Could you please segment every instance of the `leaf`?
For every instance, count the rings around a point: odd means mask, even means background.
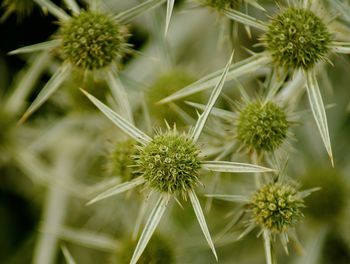
[[[203,161],[202,164],[203,168],[208,170],[222,172],[244,173],[252,173],[267,172],[271,172],[276,170],[256,165],[251,164],[234,162],[224,161]]]
[[[210,197],[221,200],[233,202],[246,203],[250,201],[249,198],[249,197],[242,195],[234,195],[216,194],[208,194],[205,196]]]
[[[165,98],[158,102],[160,104],[164,104],[193,94],[199,92],[206,90],[217,84],[223,71],[223,69],[220,70],[203,77],[199,80],[189,85],[169,96]],[[260,55],[252,56],[246,59],[232,65],[231,66],[227,74],[226,81],[231,80],[255,71],[263,66],[267,64],[271,61],[270,56],[264,53]]]
[[[268,230],[264,230],[263,233],[264,246],[266,261],[267,264],[275,264],[272,261],[272,252],[271,243],[270,232]]]
[[[120,13],[117,15],[115,17],[116,20],[124,24],[128,24],[129,23],[135,18],[139,15],[165,2],[165,0],[148,0],[132,8]]]
[[[133,125],[131,124],[107,106],[100,101],[95,97],[84,90],[80,89],[96,107],[108,118],[119,128],[123,131],[128,135],[140,143],[144,145],[145,145],[152,140],[152,139],[140,130]]]
[[[66,21],[70,19],[70,16],[62,9],[52,2],[47,0],[33,0],[44,9],[47,9],[52,15],[56,16],[59,20]]]
[[[64,0],[65,3],[68,8],[73,11],[74,14],[78,14],[80,13],[80,9],[78,5],[75,0]]]
[[[254,27],[261,30],[266,31],[267,31],[268,28],[266,24],[263,22],[257,19],[245,14],[235,10],[230,9],[232,10],[224,10],[223,13],[229,18],[239,22],[245,25]]]
[[[213,107],[211,113],[213,116],[228,120],[231,120],[235,118],[237,114],[230,111],[225,110]],[[185,103],[200,110],[204,110],[206,106],[207,105],[192,102],[186,101],[185,102]]]
[[[68,250],[63,244],[61,247],[61,248],[63,255],[67,264],[76,264],[76,263],[70,252]]]
[[[168,204],[170,199],[170,195],[165,194],[167,195],[161,195],[155,206],[152,211],[147,221],[144,229],[141,235],[134,252],[132,258],[130,262],[130,264],[136,264],[147,245],[156,228],[159,223],[161,218],[163,215]]]
[[[117,103],[121,113],[123,117],[124,117],[132,124],[134,124],[134,120],[131,107],[127,93],[124,87],[119,78],[114,76],[112,71],[108,71],[106,75],[106,80]]]
[[[213,90],[211,94],[208,102],[204,110],[204,111],[199,117],[193,130],[192,129],[191,137],[195,143],[196,142],[197,142],[200,135],[206,122],[208,117],[222,90],[227,74],[233,58],[233,52],[218,82]]]
[[[86,204],[89,205],[90,205],[97,202],[107,198],[121,193],[134,188],[144,183],[145,181],[146,180],[142,177],[138,177],[134,179],[134,180],[123,183],[113,187],[105,191],[98,195]]]
[[[330,138],[329,134],[326,114],[323,102],[317,81],[316,76],[314,71],[305,73],[307,78],[306,86],[309,100],[312,112],[318,128],[322,138],[324,144],[330,159],[333,167],[334,167],[334,163],[332,151]]]
[[[200,226],[208,244],[212,251],[215,257],[216,261],[218,261],[218,259],[217,254],[208,229],[204,215],[197,196],[193,190],[190,190],[188,193],[190,199],[195,213]]]
[[[331,45],[332,49],[337,53],[350,54],[350,42],[333,42]]]
[[[12,51],[7,54],[11,55],[15,55],[19,54],[36,52],[38,51],[51,50],[59,46],[61,42],[61,40],[55,39],[57,40],[52,40],[44,42],[31,45],[20,48]]]
[[[165,35],[167,34],[170,23],[171,18],[172,14],[175,1],[176,0],[167,0],[167,5],[166,20],[165,31]]]
[[[67,78],[70,73],[70,71],[71,67],[68,65],[64,65],[60,67],[46,84],[26,111],[18,123],[22,123],[33,113],[43,104],[47,101],[52,94],[59,88],[63,81]]]

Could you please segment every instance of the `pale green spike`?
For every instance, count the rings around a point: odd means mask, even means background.
[[[227,17],[231,19],[241,23],[245,25],[254,27],[263,31],[266,31],[267,29],[267,25],[263,22],[257,19],[245,14],[235,10],[225,10],[224,13]]]
[[[7,54],[12,55],[13,55],[25,53],[30,53],[34,52],[41,51],[51,50],[59,46],[61,42],[61,40],[57,40],[59,39],[55,40],[52,40],[36,44],[23,47],[12,51]]]
[[[276,170],[256,165],[251,164],[234,162],[224,161],[203,161],[201,166],[205,169],[213,171],[223,172],[244,173],[252,173],[267,172],[271,172]]]
[[[59,20],[64,21],[66,21],[70,19],[70,16],[62,9],[52,2],[48,0],[33,0],[44,9],[47,9],[52,15],[56,16]]]

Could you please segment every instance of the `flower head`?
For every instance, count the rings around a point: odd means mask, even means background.
[[[287,136],[287,132],[289,127],[289,123],[287,119],[287,116],[284,110],[272,101],[265,102],[255,101],[248,104],[239,111],[238,117],[236,123],[236,127],[237,139],[247,148],[256,150],[257,152],[264,151],[274,151],[281,145]]]
[[[310,10],[299,8],[290,7],[281,13],[272,18],[268,26],[268,29],[262,38],[276,65],[280,65],[285,67],[309,69],[313,67],[318,62],[325,59],[330,50],[331,36],[326,25],[315,13]]]
[[[84,11],[66,22],[62,25],[59,31],[59,35],[62,40],[62,42],[59,48],[63,58],[68,61],[73,65],[84,70],[93,70],[102,68],[107,66],[117,59],[119,59],[123,56],[127,49],[127,45],[126,41],[127,37],[127,32],[124,26],[119,24],[112,16],[96,11]]]
[[[253,194],[251,198],[250,207],[252,211],[252,220],[263,229],[266,229],[276,233],[285,231],[289,228],[293,228],[303,215],[301,209],[304,205],[303,199],[297,196],[298,192],[294,187],[288,184],[272,183],[273,184],[268,184],[262,187]]]

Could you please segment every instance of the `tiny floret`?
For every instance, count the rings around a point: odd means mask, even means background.
[[[304,203],[302,199],[298,197],[298,193],[296,189],[290,185],[278,183],[274,183],[272,184],[268,184],[259,189],[251,198],[251,202],[250,204],[253,216],[253,221],[264,229],[267,229],[275,233],[283,232],[295,225],[303,215],[300,208],[304,207]]]
[[[75,66],[82,69],[89,70],[99,69],[108,66],[112,62],[121,58],[125,53],[127,46],[126,41],[127,33],[124,26],[120,25],[109,15],[93,11],[85,11],[74,17],[64,24],[60,30],[60,35],[62,39],[62,43],[60,48],[63,58]]]
[[[184,198],[187,192],[194,188],[194,187],[198,182],[198,176],[201,165],[200,158],[198,157],[199,151],[193,141],[185,135],[180,135],[175,132],[168,132],[154,137],[154,138],[148,145],[140,148],[137,160],[138,172],[141,173],[148,183],[150,187],[156,189],[157,191],[172,194],[181,194]]]
[[[295,69],[299,68],[308,69],[312,67],[318,62],[326,59],[327,54],[329,51],[329,47],[331,40],[331,36],[324,22],[316,15],[311,11],[303,9],[299,9],[290,7],[280,14],[274,17],[268,27],[268,30],[263,38],[268,51],[271,53],[276,65]]]
[[[281,145],[286,137],[289,126],[289,123],[287,119],[286,114],[282,108],[272,102],[263,103],[263,102],[258,101],[256,102],[251,102],[240,110],[236,125],[237,129],[237,138],[245,147],[259,151],[273,151]]]

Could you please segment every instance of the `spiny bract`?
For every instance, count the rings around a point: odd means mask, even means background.
[[[258,101],[250,103],[240,110],[237,122],[237,138],[245,147],[259,151],[273,151],[279,147],[286,137],[289,126],[286,115],[282,108],[272,102],[267,102],[265,103]]]
[[[329,45],[331,41],[331,36],[326,26],[322,20],[311,11],[303,9],[290,8],[273,18],[263,39],[268,51],[271,52],[273,58],[277,66],[290,67],[294,69],[299,68],[308,69],[312,67],[318,62],[325,59],[329,49]]]
[[[109,15],[97,12],[88,11],[84,11],[64,24],[60,30],[60,35],[62,39],[62,44],[60,48],[61,53],[64,59],[68,61],[76,67],[89,70],[99,69],[108,66],[112,62],[119,59],[124,55],[127,46],[126,41],[127,33],[124,26],[120,25]]]
[[[252,196],[250,204],[253,216],[253,221],[258,225],[273,232],[281,232],[285,231],[289,228],[294,226],[303,215],[300,209],[305,206],[302,199],[297,197],[297,190],[290,185],[278,183],[274,183],[272,184],[268,184],[262,187]]]
[[[194,143],[185,135],[180,135],[173,132],[168,132],[154,137],[154,138],[149,144],[144,147],[141,147],[137,159],[138,171],[146,180],[150,186],[160,192],[163,192],[171,194],[181,194],[184,198],[187,192],[192,189],[198,182],[198,172],[201,166],[200,158],[198,157],[199,151]]]

